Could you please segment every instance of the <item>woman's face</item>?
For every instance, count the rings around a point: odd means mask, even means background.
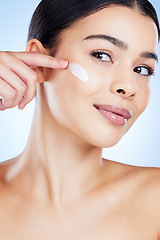
[[[155,69],[156,61],[156,53],[158,42],[158,33],[155,23],[148,17],[146,17],[133,10],[126,7],[115,6],[106,8],[96,13],[76,22],[61,34],[60,44],[56,53],[56,57],[67,59],[70,62],[76,63],[80,65],[87,71],[89,78],[88,82],[83,82],[77,78],[70,72],[69,68],[65,70],[48,70],[48,80],[45,84],[45,91],[50,109],[53,116],[66,130],[90,144],[99,147],[110,147],[116,144],[121,138],[130,128],[135,121],[147,106],[150,90],[150,76]],[[116,111],[115,115],[110,112]],[[128,110],[127,115],[124,109]],[[97,110],[98,106],[101,110]],[[120,117],[117,115],[124,115]]]

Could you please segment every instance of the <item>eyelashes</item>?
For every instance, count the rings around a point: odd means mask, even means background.
[[[95,58],[99,61],[103,63],[114,63],[114,62],[112,58],[111,54],[108,53],[104,51],[93,51],[92,53],[91,51],[91,56]],[[145,65],[141,65],[136,67],[132,70],[136,73],[140,75],[147,76],[151,76],[155,74],[154,69],[152,67]]]
[[[134,67],[134,72],[135,72],[142,75],[147,76],[151,76],[155,74],[154,70],[150,67],[148,66],[139,66],[135,68]]]
[[[97,58],[97,60],[104,62],[109,62],[113,63],[113,61],[111,55],[106,52],[102,51],[94,51],[96,52],[92,52],[91,55],[96,58]]]

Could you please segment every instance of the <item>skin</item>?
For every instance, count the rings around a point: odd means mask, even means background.
[[[131,166],[107,160],[102,158],[102,148],[115,145],[130,128],[147,106],[150,92],[150,77],[139,74],[134,71],[135,67],[143,65],[155,68],[156,63],[155,59],[148,59],[140,57],[142,52],[157,52],[158,34],[155,24],[150,18],[142,16],[138,11],[122,7],[109,7],[75,23],[61,34],[59,47],[54,58],[50,57],[51,50],[44,49],[41,43],[33,38],[27,45],[27,53],[0,53],[1,65],[5,65],[4,74],[6,69],[12,70],[16,60],[18,76],[17,85],[26,86],[23,91],[18,89],[12,99],[4,95],[4,105],[1,101],[1,110],[12,107],[18,104],[23,109],[24,105],[32,99],[35,91],[35,84],[37,80],[37,105],[30,134],[27,145],[22,154],[8,162],[2,164],[0,169],[1,179],[0,218],[1,222],[0,231],[2,239],[83,239],[87,240],[92,239],[119,239],[128,240],[157,239],[160,231],[160,208],[159,204],[160,198],[160,170],[155,168],[146,168]],[[132,112],[132,116],[124,126],[117,126],[105,119],[94,107],[94,104],[112,104],[121,106]],[[62,65],[57,64],[57,60],[62,58],[77,63],[86,69],[90,77],[89,81],[84,83],[74,77],[67,67],[67,62]],[[128,44],[128,49],[121,49],[108,41],[100,40],[82,40],[92,34],[105,34],[120,39]],[[102,50],[112,55],[112,62],[109,57],[103,62],[91,57],[91,51]],[[21,63],[28,73],[20,72]],[[3,90],[9,91],[5,85]],[[117,92],[120,88],[124,91]],[[24,94],[28,97],[23,98]]]

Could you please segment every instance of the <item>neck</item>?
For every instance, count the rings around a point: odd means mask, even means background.
[[[95,189],[103,183],[104,169],[102,166],[102,149],[97,147],[92,146],[86,143],[72,132],[57,123],[57,122],[46,108],[42,110],[39,103],[37,107],[34,118],[28,143],[24,151],[21,156],[21,158],[26,159],[27,165],[29,169],[33,169],[29,173],[35,177],[28,175],[29,179],[33,179],[32,186],[36,186],[35,189],[36,194],[43,196],[45,192],[50,201],[53,201],[56,206],[59,207],[64,204],[73,202],[80,198],[84,197],[86,194]]]

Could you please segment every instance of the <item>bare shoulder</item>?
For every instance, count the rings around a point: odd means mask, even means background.
[[[150,191],[151,194],[152,191],[156,191],[158,195],[159,192],[160,194],[160,168],[156,167],[139,167],[139,174],[141,174],[141,172],[144,178],[144,184],[146,188],[146,189]]]
[[[0,179],[1,181],[7,172],[9,168],[10,170],[11,165],[12,167],[14,163],[15,164],[17,158],[13,158],[2,162],[0,162]]]
[[[117,184],[121,185],[124,190],[131,193],[134,193],[135,198],[140,199],[141,197],[142,202],[145,201],[145,203],[151,206],[156,208],[160,215],[160,168],[156,167],[146,167],[134,166],[121,163],[117,162],[109,161],[104,159],[106,167],[107,170],[107,164],[113,173],[114,172],[117,177],[116,176],[117,182]],[[159,218],[160,220],[160,216],[159,214]]]
[[[135,225],[137,229],[143,230],[143,226],[146,226],[143,234],[148,234],[148,229],[157,236],[160,235],[160,168],[152,167],[145,167],[133,166],[121,163],[116,162],[114,163],[109,161],[104,164],[111,166],[112,172],[115,171],[117,176],[118,176],[116,182],[116,186],[118,186],[118,191],[117,198],[121,205],[118,205],[118,209],[123,209],[123,216],[133,216],[128,219],[128,225],[130,221]]]
[[[114,170],[118,170],[118,171],[123,173],[124,175],[125,173],[138,178],[148,180],[152,182],[150,183],[160,183],[160,168],[156,167],[144,167],[131,165],[123,163],[110,160],[104,159],[103,160],[103,165],[106,166],[106,169],[111,166]]]
[[[8,172],[12,167],[13,166],[14,166],[18,159],[17,157],[11,159],[1,162],[0,163],[0,182],[6,181],[5,180],[5,178]]]
[[[151,198],[154,202],[155,205],[157,201],[157,203],[159,207],[159,211],[160,209],[160,168],[152,167],[148,167],[146,168],[142,168],[142,170],[140,170],[144,173],[145,187],[147,192],[148,190],[148,195],[149,193],[151,197],[153,193],[154,200],[153,198]]]
[[[3,209],[5,205],[5,202],[7,202],[6,199],[9,199],[8,196],[9,191],[11,194],[11,185],[9,181],[7,179],[8,172],[10,171],[16,162],[17,160],[17,158],[15,158],[5,161],[1,162],[0,165],[0,205],[1,206],[2,206]],[[0,209],[0,210],[2,214],[2,210],[1,207],[0,207]]]
[[[147,213],[147,217],[151,219],[151,224],[155,230],[155,231],[159,237],[160,235],[160,168],[152,167],[148,167],[150,168],[142,168],[141,170],[142,174],[143,172],[144,178],[143,184],[141,188],[142,193],[141,198],[143,202],[145,212]]]

